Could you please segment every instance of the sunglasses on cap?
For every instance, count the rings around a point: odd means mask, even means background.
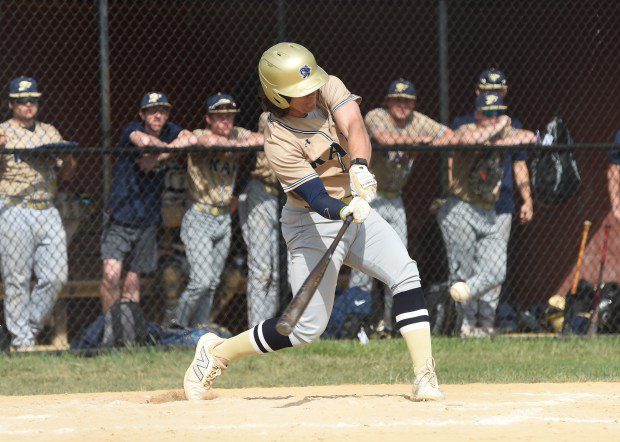
[[[40,98],[36,97],[19,97],[11,100],[15,103],[22,104],[32,103],[33,104],[38,104]]]
[[[502,110],[495,109],[491,110],[483,110],[481,111],[484,116],[489,118],[494,117],[501,116],[506,114],[505,110]]]

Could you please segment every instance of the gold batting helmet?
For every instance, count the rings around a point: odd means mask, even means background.
[[[303,97],[319,89],[328,81],[328,75],[322,68],[317,65],[314,55],[306,48],[298,44],[285,42],[277,44],[264,52],[259,62],[258,68],[261,85],[268,100],[280,109],[285,109],[289,107],[289,102],[283,97]]]

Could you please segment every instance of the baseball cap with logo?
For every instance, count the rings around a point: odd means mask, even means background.
[[[485,90],[494,90],[503,89],[507,87],[507,81],[505,76],[499,69],[491,68],[484,71],[479,75],[477,83],[478,88]]]
[[[207,99],[206,106],[208,113],[236,113],[240,112],[236,102],[231,95],[219,92],[216,94],[211,96]]]
[[[498,93],[493,91],[489,91],[480,94],[476,99],[475,104],[476,110],[482,111],[485,115],[489,116],[503,114],[507,108],[503,103],[502,96]]]
[[[9,84],[9,97],[13,99],[29,97],[33,98],[37,98],[42,95],[37,89],[37,83],[35,79],[30,77],[21,76],[11,80]]]
[[[164,93],[160,92],[149,92],[144,94],[140,102],[140,109],[143,109],[158,106],[168,107],[172,107],[172,105],[167,97]]]
[[[388,91],[386,97],[391,98],[403,98],[416,99],[417,95],[414,84],[411,82],[402,78],[400,78],[391,82],[388,88]]]

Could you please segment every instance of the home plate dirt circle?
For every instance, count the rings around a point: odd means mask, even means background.
[[[575,384],[479,384],[442,386],[447,398],[444,402],[416,403],[409,399],[410,385],[350,385],[288,388],[256,388],[215,390],[211,401],[187,402],[181,390],[174,391],[79,394],[18,397],[0,396],[0,440],[129,440],[133,442],[161,440],[340,440],[345,437],[354,440],[496,440],[533,439],[574,440],[620,440],[620,383],[579,383]]]

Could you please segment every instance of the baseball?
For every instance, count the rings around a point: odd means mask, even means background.
[[[451,286],[450,290],[450,294],[453,299],[457,302],[464,302],[469,299],[470,295],[471,295],[471,291],[468,285],[464,282],[457,282]]]

